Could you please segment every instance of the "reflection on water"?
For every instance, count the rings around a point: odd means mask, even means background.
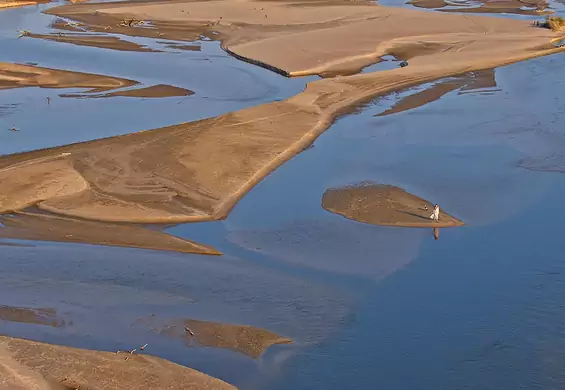
[[[434,228],[433,231],[433,235],[435,240],[438,240],[439,238],[439,228]]]

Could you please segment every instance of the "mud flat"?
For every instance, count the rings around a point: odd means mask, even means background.
[[[92,18],[132,18],[190,24],[212,19],[226,48],[239,57],[291,76],[360,69],[386,54],[409,59],[409,67],[311,82],[303,92],[287,100],[258,106],[209,119],[116,137],[38,151],[0,157],[0,212],[8,212],[34,205],[55,214],[111,222],[159,223],[204,221],[224,218],[239,199],[257,183],[279,166],[309,146],[336,118],[358,104],[379,95],[443,77],[494,67],[563,50],[550,45],[559,35],[549,30],[533,27],[528,22],[476,16],[441,14],[352,3],[333,3],[320,8],[314,3],[302,4],[283,2],[212,2],[138,3],[88,4],[57,7],[48,12],[81,20]],[[131,26],[130,32],[146,30]]]
[[[329,190],[324,193],[322,201],[322,208],[355,221],[378,225],[404,227],[430,227],[435,228],[461,226],[463,222],[442,211],[438,222],[430,219],[434,205],[428,201],[407,192],[400,188],[389,185],[367,184],[353,186]]]
[[[147,355],[127,355],[127,361],[123,354],[88,350],[52,345],[21,339],[0,336],[0,389],[13,390],[25,389],[52,390],[75,389],[79,388],[112,390],[125,389],[235,389],[235,387],[224,382],[192,369],[178,365],[163,359]]]

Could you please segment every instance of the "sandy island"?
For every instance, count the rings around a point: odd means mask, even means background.
[[[152,21],[157,27],[172,23],[179,35],[185,25],[191,35],[196,24],[217,30],[225,48],[240,58],[291,76],[358,71],[387,53],[409,61],[409,67],[371,73],[325,79],[309,83],[305,91],[287,100],[261,105],[214,118],[116,137],[38,151],[0,157],[0,212],[9,212],[32,206],[60,215],[112,222],[160,223],[202,221],[224,218],[239,199],[257,183],[279,166],[310,145],[336,118],[358,104],[379,95],[424,82],[477,70],[486,69],[564,50],[550,45],[560,35],[549,30],[533,27],[529,22],[496,18],[438,13],[383,7],[360,2],[301,3],[240,1],[234,2],[220,0],[208,2],[181,1],[172,3],[154,2],[69,5],[50,9],[50,13],[84,21],[118,20],[129,17]],[[158,29],[122,27],[132,33]]]
[[[428,201],[407,192],[395,186],[365,183],[359,185],[327,190],[324,194],[322,200],[322,208],[355,221],[378,225],[404,227],[423,227],[438,228],[462,226],[463,222],[453,217],[441,210],[439,221],[435,221],[430,219],[434,205]]]
[[[256,359],[260,357],[266,349],[273,345],[280,344],[291,344],[292,340],[267,330],[247,325],[240,325],[214,322],[191,319],[173,319],[163,321],[153,316],[138,320],[138,324],[143,324],[148,326],[152,331],[169,337],[183,340],[188,345],[198,345],[217,348],[223,348],[242,353]]]
[[[134,389],[138,390],[171,389],[207,389],[212,390],[235,389],[234,386],[187,367],[181,366],[163,359],[147,355],[136,355],[86,350],[48,344],[8,337],[0,336],[0,390],[61,390],[70,389],[113,390]]]

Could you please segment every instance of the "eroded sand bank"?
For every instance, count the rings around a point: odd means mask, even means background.
[[[386,54],[409,59],[408,67],[379,72],[320,80],[308,84],[305,91],[285,101],[266,104],[209,119],[133,134],[0,158],[0,212],[8,212],[33,205],[56,214],[106,221],[153,223],[201,221],[224,218],[240,197],[274,169],[307,147],[341,114],[363,101],[391,91],[447,76],[498,66],[563,50],[549,44],[559,36],[549,30],[532,27],[528,22],[485,17],[430,13],[362,4],[335,5],[324,3],[323,9],[312,3],[304,5],[282,2],[213,2],[85,4],[55,8],[50,12],[79,18],[88,15],[123,17],[200,23],[204,20],[215,20],[227,48],[237,54],[293,75],[357,69]]]
[[[160,358],[146,355],[128,355],[127,361],[123,355],[111,352],[94,351],[47,344],[21,339],[0,336],[0,389],[11,390],[24,390],[35,389],[40,390],[83,389],[99,390],[146,389],[235,389],[235,387],[190,368],[181,366]]]
[[[394,186],[388,185],[366,184],[328,190],[323,194],[322,207],[327,210],[353,220],[376,225],[407,227],[426,227],[437,228],[461,226],[463,222],[441,210],[439,221],[435,221],[430,219],[434,205],[428,201]]]

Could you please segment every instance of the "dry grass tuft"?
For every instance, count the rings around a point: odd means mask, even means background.
[[[565,20],[563,17],[557,16],[548,16],[544,22],[535,22],[534,26],[537,26],[550,29],[554,31],[559,31],[565,28]]]

